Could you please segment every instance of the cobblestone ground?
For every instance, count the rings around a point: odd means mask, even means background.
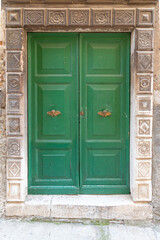
[[[96,221],[92,222],[82,221],[78,223],[76,222],[48,222],[36,221],[32,220],[28,221],[24,220],[10,220],[0,219],[0,240],[62,240],[160,240],[160,222],[122,222],[120,223],[103,221],[101,222]]]

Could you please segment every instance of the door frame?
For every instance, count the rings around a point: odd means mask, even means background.
[[[7,16],[16,15],[18,22],[14,23],[10,22],[12,18],[7,17],[7,27],[13,29],[7,29],[6,34],[7,39],[10,32],[18,35],[20,40],[17,47],[13,48],[7,43],[6,63],[7,67],[7,128],[8,155],[7,162],[7,202],[24,202],[27,195],[28,171],[27,134],[28,136],[27,125],[27,38],[27,32],[58,32],[56,31],[68,32],[130,32],[131,36],[130,85],[130,188],[133,201],[146,202],[151,201],[152,197],[151,175],[152,153],[152,113],[153,109],[152,105],[153,91],[153,54],[154,8],[138,9],[134,7],[129,9],[125,8],[120,10],[114,9],[109,9],[106,6],[106,10],[115,14],[109,14],[111,22],[114,21],[114,26],[106,25],[102,26],[95,22],[94,15],[90,15],[91,9],[89,8],[84,9],[79,8],[75,10],[66,8],[65,12],[67,11],[71,12],[78,11],[85,15],[86,23],[76,27],[76,22],[72,22],[70,18],[71,14],[67,15],[69,26],[61,26],[58,24],[53,27],[45,25],[44,17],[47,15],[43,13],[47,10],[42,8],[28,9],[16,9],[6,8],[6,12]],[[122,14],[129,16],[131,21],[127,24],[122,26],[117,20],[118,11]],[[9,175],[11,163],[19,163],[19,176],[14,176]],[[18,84],[18,89],[10,91],[10,83],[14,71]],[[32,12],[40,17],[40,22],[31,24],[28,20]],[[11,109],[10,104],[17,95],[19,103],[19,109]],[[150,22],[144,24],[141,21],[143,14],[151,14]],[[141,106],[142,98],[150,102],[150,108],[144,110]],[[149,44],[143,47],[143,39],[146,35],[149,36]],[[17,152],[12,151],[13,141],[16,145],[18,150]],[[91,27],[90,22],[96,25]],[[145,167],[147,170],[147,174],[144,173]],[[24,17],[22,20],[22,10]],[[89,21],[89,15],[91,19]]]

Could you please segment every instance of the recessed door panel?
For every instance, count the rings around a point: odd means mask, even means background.
[[[66,41],[65,43],[63,38],[57,36],[57,38],[51,39],[54,41],[50,42],[51,41],[46,42],[46,39],[42,39],[41,42],[36,42],[35,44],[36,64],[37,74],[71,74],[72,53],[72,47],[71,42]]]
[[[118,101],[120,97],[121,86],[117,84],[91,84],[93,85],[88,85],[87,90],[87,106],[89,106],[87,109],[87,130],[88,134],[87,138],[90,139],[106,139],[104,140],[113,139],[119,139],[120,137],[120,116],[121,108],[120,101]],[[104,112],[102,111],[107,111],[111,113],[112,114],[107,117],[102,117],[101,112]]]
[[[88,75],[93,74],[100,75],[115,74],[119,74],[121,69],[121,60],[120,62],[121,55],[121,51],[120,53],[121,47],[121,42],[119,41],[117,42],[115,41],[112,43],[109,37],[107,39],[103,37],[97,41],[92,42],[92,40],[88,39],[88,42],[86,42],[87,60],[87,73]],[[107,44],[103,42],[107,41]]]
[[[87,163],[85,167],[86,169],[86,176],[84,180],[84,184],[94,185],[97,180],[97,177],[99,180],[101,185],[113,183],[117,182],[117,178],[119,180],[122,174],[121,171],[121,165],[124,163],[120,160],[123,159],[119,150],[114,150],[106,149],[108,150],[103,150],[103,152],[100,150],[88,150],[87,155]]]
[[[71,139],[71,127],[73,123],[71,117],[70,119],[72,109],[70,108],[72,99],[71,96],[71,84],[37,84],[37,99],[39,99],[38,103],[41,107],[38,108],[37,115],[37,119],[39,119],[36,129],[37,133],[38,139]],[[49,114],[53,109],[60,112],[56,117],[51,117]]]
[[[60,185],[66,185],[66,181],[72,183],[73,185],[72,176],[72,150],[48,150],[44,149],[46,150],[40,150],[37,152],[40,166],[38,174],[38,178],[40,179],[44,179],[47,183],[47,180],[49,183],[51,180],[53,185],[57,185],[57,181],[58,183],[59,181]]]

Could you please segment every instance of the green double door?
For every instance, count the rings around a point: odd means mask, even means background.
[[[126,33],[28,33],[28,147],[29,169],[29,177],[28,192],[31,194],[124,194],[130,192],[129,187],[129,63],[130,35]]]

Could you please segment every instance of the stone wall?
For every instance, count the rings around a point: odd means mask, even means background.
[[[5,76],[5,40],[4,35],[5,37],[4,30],[4,12],[2,11],[0,11],[0,216],[2,216],[4,212],[5,201],[6,197],[5,193],[6,189],[6,174],[5,170],[6,166],[6,141],[5,128],[6,130],[5,123],[6,118],[5,115],[5,80],[4,82]]]

